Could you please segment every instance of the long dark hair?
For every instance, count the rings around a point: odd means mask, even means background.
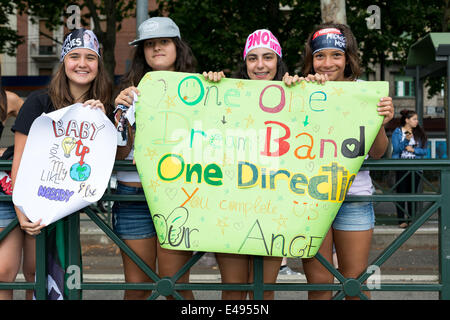
[[[420,125],[419,123],[415,128],[412,128],[412,133],[416,141],[419,142],[422,147],[426,145],[427,141],[427,136],[425,132]],[[401,111],[400,112],[401,116],[400,121],[401,126],[404,127],[406,123],[406,119],[409,119],[418,113],[412,110],[405,109]]]
[[[1,81],[1,65],[0,68],[0,121],[2,122],[6,120],[8,111],[7,108],[7,97],[6,92],[3,87]]]
[[[137,86],[144,75],[148,72],[152,71],[152,68],[146,62],[144,51],[144,40],[139,42],[137,46],[134,49],[133,56],[130,68],[124,75],[121,80],[118,90],[122,90],[130,85]],[[176,50],[175,71],[192,73],[196,71],[197,62],[189,45],[183,40],[177,37],[170,38],[175,43]]]
[[[273,80],[280,81],[282,80],[285,73],[289,71],[286,65],[282,59],[277,55],[276,54],[277,60],[277,71]],[[238,71],[234,74],[233,78],[246,79],[250,79],[248,75],[247,68],[245,60],[244,62],[240,64]]]
[[[309,74],[315,74],[313,66],[313,57],[311,43],[313,35],[318,31],[325,28],[335,28],[340,30],[344,36],[346,40],[346,50],[345,48],[346,66],[344,72],[344,77],[349,80],[356,80],[362,73],[360,65],[360,59],[358,53],[358,47],[356,39],[351,30],[348,26],[343,24],[325,23],[326,24],[321,24],[315,27],[308,37],[304,50],[303,57],[303,62],[302,73],[305,77]]]

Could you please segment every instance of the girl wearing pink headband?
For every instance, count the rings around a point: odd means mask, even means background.
[[[248,36],[243,54],[244,62],[235,76],[236,78],[254,80],[276,80],[281,81],[287,72],[287,68],[282,59],[281,47],[278,41],[275,37],[269,30],[261,29],[254,32]],[[253,282],[253,270],[252,266],[253,258],[249,255],[244,255],[220,253],[216,253],[216,259],[217,259],[223,283],[249,283]],[[264,257],[264,283],[275,283],[280,269],[282,257]],[[242,291],[227,291],[222,291],[222,299],[245,300],[248,292]],[[217,82],[224,77],[223,72],[204,72],[203,74],[206,80]],[[274,291],[264,291],[264,299],[274,299]]]
[[[375,219],[372,202],[344,202],[339,211],[319,250],[320,254],[332,265],[333,244],[335,247],[339,265],[339,271],[345,278],[356,278],[366,270],[368,265],[368,259]],[[327,81],[356,81],[361,72],[359,57],[357,51],[358,47],[355,37],[348,26],[340,24],[322,24],[315,28],[309,36],[305,47],[303,73],[308,76],[304,79],[308,81],[314,76],[321,79],[317,82],[323,83]],[[383,97],[378,104],[378,114],[384,117],[383,123],[368,154],[371,158],[380,159],[386,151],[389,142],[385,132],[384,125],[392,119],[394,114],[394,108],[391,97]],[[302,259],[305,273],[308,283],[333,283],[334,277],[316,258]],[[371,195],[373,188],[372,182],[368,171],[359,171],[347,194],[356,195]],[[309,291],[308,299],[331,299],[332,291]],[[284,81],[289,84],[299,82],[297,76]],[[354,299],[359,297],[347,297],[347,299]]]
[[[268,30],[264,29],[260,29],[255,31],[248,36],[244,47],[243,56],[244,61],[240,66],[238,70],[232,77],[236,78],[254,80],[273,80],[282,81],[284,75],[288,75],[286,65],[282,59],[282,50],[277,38]],[[202,72],[206,80],[207,80],[216,82],[225,77],[224,72]]]
[[[244,49],[243,55],[244,61],[249,51],[255,48],[267,48],[271,50],[277,54],[282,59],[282,52],[281,47],[276,37],[268,30],[264,29],[259,29],[261,30],[257,30],[248,36]]]

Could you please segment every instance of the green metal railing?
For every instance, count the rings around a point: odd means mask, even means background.
[[[423,203],[422,210],[415,213],[411,224],[368,265],[380,267],[432,216],[438,213],[438,228],[439,276],[437,282],[423,283],[380,283],[375,288],[365,283],[372,274],[371,270],[362,273],[356,279],[346,278],[319,253],[315,256],[336,278],[337,282],[330,284],[287,283],[263,284],[263,257],[254,257],[254,282],[247,284],[197,283],[175,283],[179,278],[193,266],[205,253],[198,252],[172,277],[162,279],[114,233],[105,219],[90,207],[83,209],[84,213],[122,250],[152,279],[152,283],[85,282],[81,280],[78,286],[66,289],[68,299],[81,299],[83,290],[153,290],[149,299],[171,295],[178,299],[182,299],[179,290],[208,290],[212,291],[231,290],[253,291],[255,300],[263,299],[264,290],[283,291],[303,291],[316,290],[335,291],[334,299],[342,299],[347,295],[368,299],[363,291],[429,291],[438,292],[440,299],[450,300],[450,161],[446,160],[366,160],[361,169],[370,171],[407,170],[417,172],[433,171],[438,172],[439,184],[426,193],[414,194],[394,194],[395,185],[388,187],[386,193],[367,196],[347,196],[346,201],[396,202],[401,201]],[[12,289],[17,290],[34,289],[36,299],[47,299],[46,246],[47,227],[36,238],[36,282],[0,283],[0,289]],[[67,240],[66,245],[66,265],[82,267],[80,252],[80,218],[78,212],[64,219]],[[122,196],[106,193],[101,200],[108,201],[145,201],[144,196]],[[113,170],[135,170],[135,166],[127,161],[117,161]],[[18,224],[16,219],[0,233],[0,241]],[[0,170],[9,170],[11,161],[0,161]],[[11,201],[11,196],[0,196],[0,201]]]

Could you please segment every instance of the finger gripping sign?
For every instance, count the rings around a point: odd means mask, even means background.
[[[38,117],[31,126],[17,175],[13,195],[13,202],[33,223],[42,218],[41,224],[48,225],[97,201],[102,197],[107,187],[114,163],[116,150],[115,127],[107,117],[98,109],[92,109],[88,106],[84,107],[80,104],[76,104]]]
[[[329,82],[324,85],[303,82],[290,88],[278,81],[257,81],[234,79],[223,79],[218,83],[206,82],[201,75],[172,72],[150,72],[144,76],[138,87],[141,94],[136,105],[136,121],[135,160],[162,247],[169,249],[307,258],[315,255],[380,128],[383,118],[377,113],[377,101],[388,94],[388,82]]]

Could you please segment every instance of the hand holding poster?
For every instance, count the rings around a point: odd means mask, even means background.
[[[79,103],[50,113],[41,115],[33,122],[28,136],[15,183],[13,195],[13,202],[33,223],[42,218],[41,224],[47,225],[60,219],[100,199],[107,187],[114,163],[116,150],[116,131],[114,126],[101,110],[84,107]]]
[[[388,84],[384,82],[329,82],[324,85],[303,82],[290,88],[278,81],[257,81],[234,79],[224,79],[217,83],[206,82],[200,75],[175,72],[150,72],[145,75],[138,86],[141,94],[136,105],[136,122],[135,159],[160,242],[162,247],[170,249],[277,256],[310,257],[315,255],[380,128],[383,118],[377,114],[377,101],[388,94]]]

